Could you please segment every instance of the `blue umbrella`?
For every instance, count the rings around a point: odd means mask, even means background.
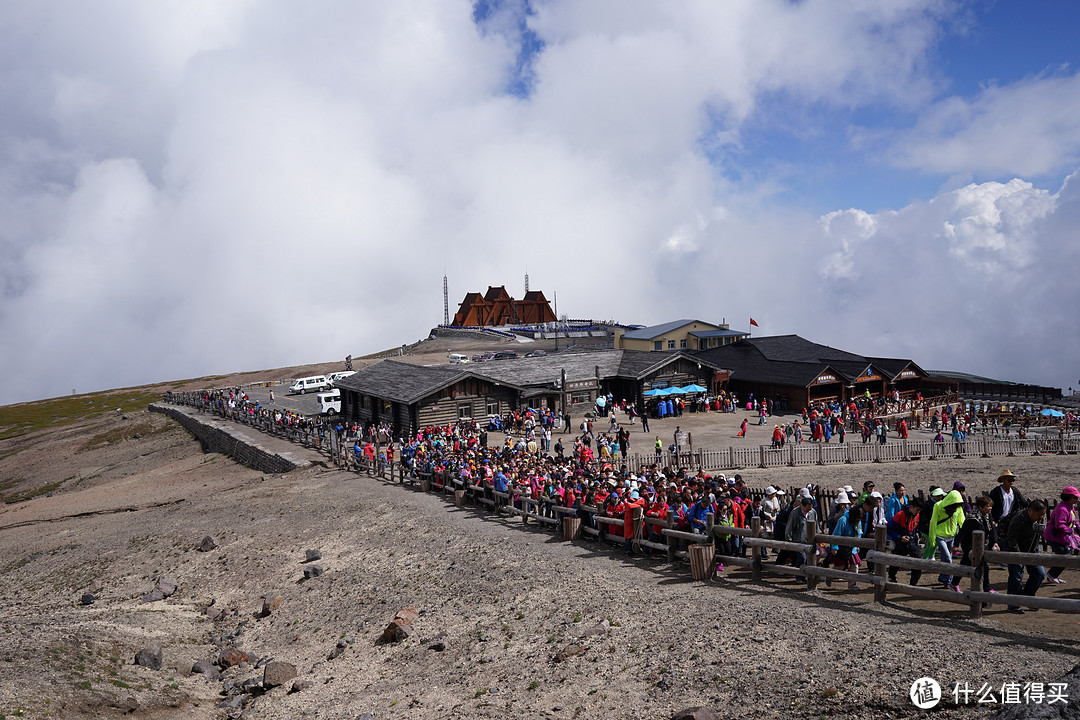
[[[684,392],[691,393],[700,393],[707,392],[707,388],[701,386],[697,384],[691,384],[682,388]]]
[[[1043,410],[1041,414],[1044,416],[1057,417],[1063,417],[1065,413],[1058,411],[1051,408],[1048,408]]]
[[[664,394],[662,389],[651,389],[653,390],[644,391],[643,394],[645,396],[656,396]]]

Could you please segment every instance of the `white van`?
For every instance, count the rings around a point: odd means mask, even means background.
[[[450,353],[448,355],[448,359],[451,364],[463,364],[469,362],[469,358],[466,354]]]
[[[330,387],[334,387],[337,381],[350,376],[356,374],[356,371],[342,371],[328,374],[327,376],[327,381]]]
[[[304,394],[309,391],[320,391],[328,389],[328,382],[325,376],[321,375],[296,379],[288,390],[293,394]]]
[[[334,415],[341,412],[341,401],[340,390],[335,389],[328,392],[319,393],[317,397],[320,414]]]

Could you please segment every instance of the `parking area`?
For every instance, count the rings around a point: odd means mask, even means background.
[[[287,386],[269,387],[253,387],[245,388],[250,400],[259,402],[263,407],[274,408],[296,412],[304,415],[313,416],[318,414],[317,393],[307,393],[303,395],[289,395]],[[270,393],[272,389],[275,397],[271,404],[270,400]]]

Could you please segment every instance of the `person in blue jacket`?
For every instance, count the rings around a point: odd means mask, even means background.
[[[708,494],[703,494],[701,498],[691,507],[688,516],[690,522],[691,532],[705,534],[706,532],[706,516],[713,511],[712,496]]]
[[[887,518],[891,520],[898,513],[908,505],[909,499],[906,495],[906,489],[903,483],[894,482],[894,493],[890,495],[886,502],[885,514]]]

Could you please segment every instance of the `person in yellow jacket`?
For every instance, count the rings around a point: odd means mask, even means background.
[[[936,551],[941,562],[953,563],[953,552],[956,536],[965,521],[964,499],[959,490],[952,490],[940,501],[934,505],[929,527],[928,536],[927,555],[931,558]],[[938,579],[946,589],[959,591],[958,585],[953,583],[960,578],[949,575],[941,574]]]

